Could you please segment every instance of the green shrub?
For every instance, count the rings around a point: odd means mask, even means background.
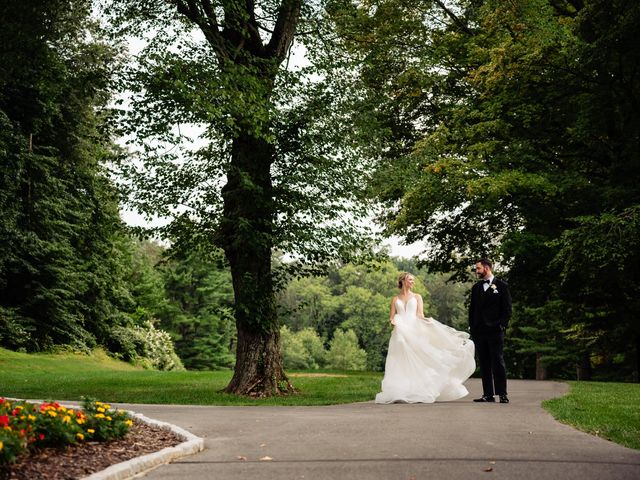
[[[342,331],[338,329],[334,332],[334,336],[330,343],[329,351],[327,354],[327,366],[332,369],[345,370],[365,370],[366,366],[366,353],[363,349],[359,348],[358,341],[356,334],[353,330]]]
[[[307,328],[298,332],[292,332],[288,327],[283,326],[281,330],[281,339],[284,367],[287,369],[317,369],[324,366],[326,354],[322,341],[316,332],[312,328]]]
[[[151,321],[145,321],[142,326],[125,327],[117,326],[112,330],[111,343],[107,348],[113,352],[118,352],[114,355],[120,359],[141,365],[145,368],[163,370],[184,370],[184,366],[175,352],[173,341],[168,333],[155,327]]]

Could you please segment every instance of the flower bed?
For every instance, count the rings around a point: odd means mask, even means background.
[[[0,466],[9,464],[30,451],[46,447],[62,447],[88,441],[105,441],[123,437],[134,423],[125,411],[112,409],[110,405],[92,400],[84,400],[83,409],[68,408],[55,403],[34,404],[26,402],[12,402],[0,397]]]

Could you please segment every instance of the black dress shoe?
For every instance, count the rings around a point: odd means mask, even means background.
[[[507,395],[500,395],[500,399],[499,402],[502,403],[509,403],[509,399],[508,399]]]
[[[489,403],[494,402],[495,404],[495,400],[493,396],[483,396],[481,397],[472,401],[475,402],[484,402]]]

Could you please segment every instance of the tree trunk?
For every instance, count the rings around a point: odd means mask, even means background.
[[[591,369],[590,354],[585,352],[582,356],[576,366],[577,380],[590,380],[592,372]]]
[[[547,369],[543,361],[543,357],[541,353],[536,353],[536,380],[546,380],[547,378]]]
[[[273,243],[273,219],[275,214],[270,169],[275,154],[273,146],[263,139],[242,133],[233,143],[230,169],[227,175],[227,183],[222,191],[224,205],[221,229],[221,243],[230,264],[234,291],[237,334],[237,348],[234,375],[224,392],[260,397],[294,392],[284,372],[281,359],[279,327],[271,269],[271,255]]]
[[[635,380],[636,382],[640,382],[640,334],[636,334],[636,365]]]

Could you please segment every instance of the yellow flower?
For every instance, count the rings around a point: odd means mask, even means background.
[[[105,409],[109,409],[112,407],[108,404],[103,404],[103,405]]]
[[[48,412],[47,413],[52,417],[56,417],[58,413],[53,410],[48,410]]]
[[[3,450],[3,442],[0,441],[0,451]]]
[[[10,426],[4,426],[3,429],[7,431],[12,431],[12,427]]]
[[[129,419],[124,422],[128,427],[131,427],[133,425],[133,421]]]
[[[95,405],[103,405],[103,403],[99,401],[97,401],[96,400]]]
[[[33,415],[29,414],[27,418],[29,419],[27,420],[34,421],[36,420],[36,417]]]
[[[63,423],[69,423],[71,419],[72,418],[68,415],[67,414],[64,418],[63,416]]]
[[[99,413],[94,416],[97,418],[105,418],[105,415],[101,413]]]
[[[87,429],[87,432],[91,434],[95,433],[95,430],[93,429]]]
[[[108,416],[105,418],[109,421],[113,420],[112,419],[110,416]]]
[[[84,440],[84,435],[81,433],[77,433],[76,435],[79,440]]]
[[[101,408],[97,408],[97,411],[101,413],[104,413],[105,412],[105,408],[99,407]]]
[[[81,425],[85,423],[85,420],[80,418],[79,418],[76,420],[77,424]]]

